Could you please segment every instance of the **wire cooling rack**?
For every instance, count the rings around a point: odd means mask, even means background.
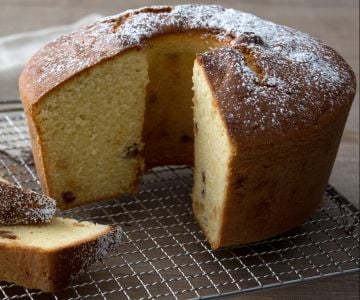
[[[39,291],[25,289],[10,283],[0,282],[0,298],[7,299],[150,299],[156,298],[171,299],[209,298],[301,282],[313,279],[359,271],[359,212],[330,186],[327,188],[322,205],[307,222],[287,233],[268,240],[244,246],[216,251],[211,250],[194,220],[192,213],[190,196],[192,185],[192,170],[185,166],[169,166],[152,169],[144,178],[139,192],[135,195],[83,207],[67,211],[64,215],[105,224],[121,225],[125,232],[122,247],[101,262],[96,264],[74,281],[71,287],[57,294],[45,294]],[[35,173],[31,155],[27,127],[22,112],[4,114],[0,118],[0,176],[25,188],[40,190]]]

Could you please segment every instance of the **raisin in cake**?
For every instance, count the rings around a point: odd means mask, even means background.
[[[281,233],[303,222],[314,210],[321,200],[336,154],[344,126],[355,92],[355,79],[352,70],[336,52],[316,39],[293,29],[262,20],[252,15],[212,5],[181,5],[142,8],[106,18],[52,42],[36,53],[26,66],[20,77],[20,93],[30,128],[35,162],[44,192],[57,200],[60,207],[67,208],[136,191],[139,179],[145,168],[168,164],[195,164],[193,201],[194,213],[213,248],[259,240]]]

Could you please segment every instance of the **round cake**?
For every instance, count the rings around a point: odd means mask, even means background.
[[[145,169],[160,165],[175,164],[194,165],[193,209],[196,218],[213,248],[258,241],[284,232],[304,221],[320,203],[329,177],[349,110],[355,93],[355,77],[350,67],[335,51],[307,34],[260,19],[250,14],[211,5],[178,5],[141,8],[110,17],[55,40],[36,53],[26,66],[20,77],[20,91],[31,134],[34,159],[43,191],[58,201],[58,207],[68,208],[136,191],[139,180]]]

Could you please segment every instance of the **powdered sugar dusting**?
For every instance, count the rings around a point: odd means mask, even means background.
[[[49,222],[56,212],[56,201],[48,197],[29,190],[24,190],[8,182],[0,181],[0,224],[5,225],[10,225],[31,224]]]
[[[102,258],[104,257],[110,252],[116,249],[121,244],[122,236],[122,231],[120,227],[112,227],[112,229],[109,234],[103,236],[98,240],[98,244],[96,248],[95,255],[97,260]]]
[[[75,279],[78,275],[85,271],[92,264],[103,259],[106,255],[114,250],[120,246],[122,238],[122,231],[120,227],[111,227],[111,230],[106,234],[100,236],[95,242],[90,244],[86,243],[81,247],[79,247],[75,253],[73,253],[70,259],[77,265],[80,261],[81,263],[76,273],[71,274],[71,280]]]
[[[257,63],[258,67],[262,71],[260,75],[246,64],[248,55],[236,49],[227,47],[203,54],[201,59],[219,102],[219,106],[234,138],[265,134],[264,139],[271,138],[266,135],[267,132],[280,134],[292,130],[296,130],[316,125],[321,117],[334,113],[337,107],[349,107],[354,93],[354,87],[352,83],[352,75],[347,65],[340,60],[337,65],[320,55],[316,55],[311,51],[331,51],[327,48],[309,49],[307,55],[302,52],[297,55],[291,52],[296,57],[296,61],[289,59],[288,55],[275,55],[273,48],[256,45],[248,45],[247,49],[251,48],[251,55]],[[280,51],[285,51],[283,46]]]
[[[23,76],[27,92],[34,101],[57,85],[79,72],[103,60],[128,49],[146,47],[146,41],[157,35],[175,32],[201,31],[214,36],[224,43],[224,49],[207,52],[207,62],[214,72],[214,80],[222,68],[231,70],[226,86],[221,87],[222,93],[218,93],[219,97],[226,94],[228,98],[220,103],[228,108],[229,120],[233,122],[237,121],[242,134],[249,134],[267,129],[281,131],[291,125],[298,126],[301,117],[303,124],[316,119],[326,110],[334,110],[352,97],[355,89],[352,71],[336,52],[310,36],[290,28],[262,20],[253,15],[213,5],[180,5],[175,7],[159,6],[140,9],[109,17],[69,35],[60,38],[39,51],[33,58],[24,71]],[[262,72],[260,77],[244,60],[243,50],[249,51]],[[224,56],[221,62],[214,57],[222,52]],[[241,95],[245,98],[230,96],[231,91]],[[244,102],[247,106],[247,112],[242,111]],[[226,48],[230,46],[233,50],[231,55]],[[293,118],[293,124],[288,123]],[[239,80],[233,81],[234,76]],[[245,90],[240,93],[241,87]]]

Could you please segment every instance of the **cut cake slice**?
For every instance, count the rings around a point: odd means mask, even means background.
[[[52,292],[60,290],[66,287],[75,276],[119,245],[121,237],[121,229],[118,227],[114,227],[86,222],[80,222],[73,219],[54,217],[49,224],[29,225],[7,226],[0,226],[0,280],[12,282],[27,288],[38,289],[48,292]]]

